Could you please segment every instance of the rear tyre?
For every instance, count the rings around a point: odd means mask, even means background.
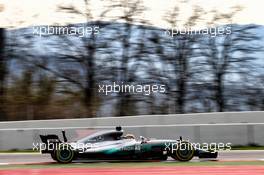
[[[56,152],[54,151],[50,154],[51,156],[51,157],[54,161],[58,161],[56,158]]]
[[[183,161],[184,162],[189,161],[194,157],[195,149],[191,143],[186,141],[180,141],[182,142],[177,143],[176,147],[171,156],[174,159],[179,161]]]
[[[55,160],[59,162],[60,163],[71,163],[74,158],[74,152],[72,147],[68,144],[64,144],[60,146],[59,149],[55,151]]]

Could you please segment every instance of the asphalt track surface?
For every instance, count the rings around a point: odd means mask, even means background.
[[[54,162],[50,157],[50,155],[46,154],[42,155],[38,153],[0,153],[0,165],[8,164],[12,164],[16,163],[20,164],[27,163],[43,163]],[[264,150],[234,150],[232,151],[219,152],[217,160],[220,161],[263,161],[264,164]],[[195,162],[200,161],[205,161],[208,159],[202,159],[195,158],[191,161]],[[170,161],[174,161],[171,159],[167,160]]]
[[[133,175],[137,174],[142,175],[156,175],[160,174],[165,175],[174,175],[178,174],[191,175],[264,175],[264,150],[257,150],[255,151],[236,151],[220,152],[217,160],[225,162],[240,161],[258,161],[262,163],[259,165],[246,165],[236,166],[232,165],[226,166],[221,165],[213,166],[191,166],[187,165],[179,166],[153,166],[148,165],[147,167],[133,166],[135,167],[92,167],[94,166],[86,167],[76,167],[62,168],[58,167],[48,168],[37,168],[31,169],[31,167],[11,169],[1,169],[1,165],[25,165],[33,163],[38,164],[45,164],[54,163],[49,155],[32,154],[24,153],[17,154],[9,153],[0,153],[0,175]],[[193,159],[192,162],[207,161],[209,160]],[[173,160],[168,160],[169,162]]]

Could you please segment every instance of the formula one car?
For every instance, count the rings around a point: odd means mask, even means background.
[[[136,139],[134,135],[130,134],[123,136],[123,131],[121,127],[118,127],[114,130],[99,131],[84,138],[75,142],[69,143],[66,138],[65,131],[62,131],[63,138],[63,142],[59,139],[58,135],[40,135],[40,137],[44,145],[45,145],[41,151],[43,153],[47,153],[51,155],[52,159],[60,163],[69,163],[75,160],[81,159],[90,160],[167,160],[168,157],[172,157],[174,160],[181,161],[189,161],[195,156],[201,158],[216,158],[218,154],[217,152],[213,152],[201,150],[196,148],[193,144],[180,138],[179,140],[166,140],[150,139],[140,136],[140,139]]]

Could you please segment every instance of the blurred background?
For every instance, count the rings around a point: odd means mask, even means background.
[[[176,114],[233,111],[264,111],[264,60],[263,56],[264,36],[264,23],[261,17],[261,3],[256,0],[248,1],[210,1],[200,0],[199,3],[189,0],[166,1],[122,0],[109,0],[95,1],[91,0],[43,1],[24,0],[16,1],[1,0],[0,5],[0,121],[72,118],[81,118],[154,114]],[[113,93],[106,95],[98,92],[100,84],[111,84],[117,82],[128,84],[163,84],[166,88],[166,93],[153,93],[149,95],[130,93]],[[82,26],[86,27],[97,26],[100,30],[99,34],[92,32],[89,36],[82,37],[75,35],[45,35],[41,36],[33,34],[36,27],[46,26]],[[232,33],[215,36],[194,34],[179,34],[172,37],[164,34],[167,29],[177,28],[184,28],[203,29],[213,27],[231,28]]]

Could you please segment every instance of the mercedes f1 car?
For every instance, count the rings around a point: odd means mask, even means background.
[[[65,132],[66,131],[62,131],[63,138],[63,142],[59,139],[58,135],[40,135],[41,140],[45,145],[41,151],[43,153],[47,153],[51,155],[52,159],[60,163],[69,163],[75,160],[83,159],[90,160],[167,160],[168,157],[172,157],[174,160],[181,161],[189,161],[195,156],[201,158],[217,158],[217,152],[213,152],[201,150],[196,148],[193,144],[180,138],[179,140],[168,140],[150,139],[140,136],[140,139],[136,139],[134,135],[130,134],[123,136],[123,131],[121,127],[117,127],[113,130],[99,131],[75,142],[68,143]]]

